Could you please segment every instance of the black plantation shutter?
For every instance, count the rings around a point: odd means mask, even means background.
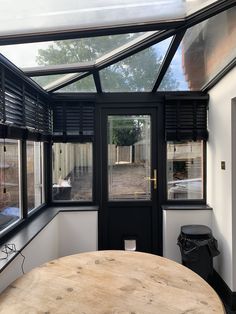
[[[200,99],[194,99],[174,98],[170,97],[166,98],[165,103],[165,139],[168,141],[193,140],[207,140],[208,136],[207,125],[207,120],[208,96]]]
[[[10,69],[3,66],[5,65],[0,64],[0,129],[5,131],[0,133],[0,137],[29,138],[34,138],[37,140],[46,140],[51,133],[52,127],[51,110],[48,103],[48,99],[34,87],[20,78]]]
[[[84,103],[72,102],[58,102],[53,105],[53,135],[55,136],[59,135],[70,136],[76,135],[77,136],[94,136],[94,104],[85,102]]]

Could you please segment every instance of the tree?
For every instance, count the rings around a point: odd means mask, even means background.
[[[132,119],[119,119],[119,118],[112,121],[112,144],[114,144],[118,146],[129,146],[133,145],[138,141],[139,141],[141,137],[142,127],[140,121],[130,118]]]
[[[159,67],[163,58],[163,47],[162,51],[157,44],[110,66],[100,71],[102,87],[104,91],[119,91],[123,92],[138,91],[151,91],[156,79]],[[67,40],[54,42],[46,49],[39,49],[37,59],[38,65],[68,64],[72,63],[96,60],[97,58],[130,41],[140,34],[126,34],[124,35],[119,35],[88,38],[72,40]],[[94,85],[93,80],[88,77],[67,87],[67,91],[94,91]],[[171,71],[168,71],[166,80],[165,81],[166,87],[177,88],[178,84],[173,78]],[[42,84],[47,84],[47,77],[40,79]]]

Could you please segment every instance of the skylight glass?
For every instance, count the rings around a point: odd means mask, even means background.
[[[75,92],[73,93],[78,92],[96,92],[96,89],[94,81],[92,75],[90,75],[78,81],[67,86],[56,91],[57,92]]]
[[[32,77],[33,80],[43,88],[47,89],[46,88],[47,86],[53,82],[64,76],[65,75],[62,74],[58,75],[50,75],[44,76]]]
[[[12,45],[0,46],[0,52],[13,63],[20,68],[44,66],[45,65],[62,65],[90,61],[94,61],[113,50],[125,44],[126,44],[142,35],[144,33],[131,33],[127,34],[115,35],[109,36],[105,36],[58,41],[44,42],[22,44]]]
[[[235,58],[236,58],[236,8],[234,7],[229,10],[221,13],[189,29],[186,33],[171,63],[166,75],[163,80],[158,90],[160,91],[177,90],[200,90]],[[178,86],[174,89],[168,85],[168,77],[170,70],[173,74],[172,79],[174,79],[178,82]]]
[[[151,91],[156,79],[158,70],[162,62],[168,48],[172,38],[168,38],[168,39],[127,58],[104,69],[100,71],[101,82],[102,86],[102,90],[105,92],[130,92],[147,91]]]
[[[72,0],[42,0],[37,2],[29,0],[16,1],[10,0],[1,2],[0,36],[23,34],[61,31],[62,30],[72,30],[77,29],[82,30],[87,29],[104,28],[128,25],[151,23],[162,21],[171,21],[185,18],[188,15],[214,2],[213,0],[152,0],[145,1],[141,0],[116,0],[118,1],[102,0],[97,1],[91,0],[84,1]]]

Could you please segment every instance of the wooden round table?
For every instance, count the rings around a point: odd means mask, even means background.
[[[143,314],[148,313],[159,314],[212,314],[220,314],[225,313],[221,301],[215,292],[205,281],[192,271],[179,264],[172,261],[155,255],[137,252],[119,251],[99,251],[68,256],[44,264],[19,278],[0,295],[0,313],[9,314],[31,314],[35,313],[48,314],[57,313],[70,314],[74,313],[87,314],[126,314]]]

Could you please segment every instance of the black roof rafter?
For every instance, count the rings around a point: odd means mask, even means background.
[[[97,92],[98,93],[102,93],[102,89],[100,77],[99,71],[95,71],[93,74],[93,77]]]
[[[156,81],[152,90],[152,92],[156,92],[164,77],[173,58],[186,31],[181,31],[180,33],[176,34],[176,35],[173,39],[166,54],[163,62],[158,72],[157,80]]]

